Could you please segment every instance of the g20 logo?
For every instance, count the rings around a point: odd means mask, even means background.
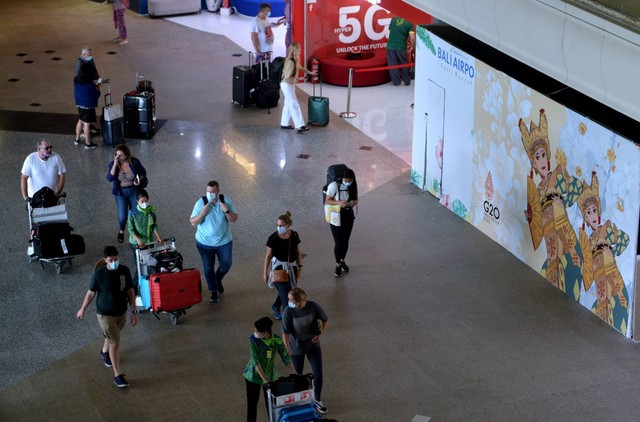
[[[374,24],[375,14],[379,11],[389,14],[389,12],[377,5],[371,5],[365,13],[363,25],[357,17],[348,15],[354,15],[360,13],[361,5],[354,6],[347,6],[339,8],[339,28],[335,32],[340,32],[338,37],[340,42],[346,44],[350,44],[358,40],[362,33],[362,25],[366,35],[370,40],[375,41],[388,37],[389,33],[389,24],[392,18],[378,18],[375,22],[378,26],[382,28],[380,31],[376,31]]]
[[[499,209],[492,204],[487,201],[484,201],[483,205],[485,213],[486,213],[491,216],[497,220],[499,220],[500,216],[500,212]]]

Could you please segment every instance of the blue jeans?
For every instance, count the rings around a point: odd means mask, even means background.
[[[196,245],[202,259],[204,272],[205,277],[209,291],[217,294],[218,290],[218,281],[222,281],[223,278],[230,269],[232,265],[232,241],[220,246],[210,246],[204,245],[196,241]],[[214,271],[216,256],[218,257],[219,263],[218,269]]]
[[[134,185],[133,187],[128,187],[122,188],[123,196],[115,196],[118,212],[119,229],[124,232],[127,222],[128,212],[130,209],[134,209],[137,205],[137,189]]]
[[[316,401],[321,401],[321,395],[323,383],[322,353],[320,345],[316,343],[309,351],[302,355],[291,355],[292,365],[298,374],[303,374],[305,354],[309,361],[314,379],[315,391],[315,397]]]

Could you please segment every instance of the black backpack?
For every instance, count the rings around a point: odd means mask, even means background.
[[[334,182],[337,182],[339,188],[342,182],[342,178],[345,172],[349,168],[344,164],[335,164],[328,167],[327,172],[327,176],[326,183],[323,187],[322,191],[323,203],[324,205],[326,202],[326,193],[329,185]],[[349,198],[355,201],[358,197],[358,193],[357,182],[354,174],[354,179],[352,185],[350,185],[348,189],[349,193]]]
[[[30,201],[32,208],[45,208],[55,206],[58,204],[58,198],[53,190],[45,186],[38,191],[34,193],[34,194]]]

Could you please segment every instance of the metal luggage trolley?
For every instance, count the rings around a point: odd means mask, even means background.
[[[278,422],[292,420],[297,420],[314,421],[323,419],[313,410],[315,401],[314,383],[313,374],[300,375],[292,374],[287,377],[280,377],[277,381],[264,384],[263,388],[269,415],[269,422]],[[295,415],[298,414],[308,415],[307,417]]]
[[[34,228],[36,224],[51,223],[68,223],[68,217],[65,204],[66,194],[63,194],[59,199],[58,205],[45,208],[32,208],[30,200],[27,204],[29,223],[30,237],[29,244],[27,251],[29,262],[35,262],[39,261],[43,269],[45,268],[45,263],[53,263],[57,274],[61,273],[63,267],[66,265],[72,266],[73,255],[65,255],[68,251],[64,239],[61,239],[61,244],[64,255],[57,257],[41,257],[37,255],[35,244],[38,240],[36,237]]]
[[[138,276],[138,280],[139,296],[135,299],[139,310],[147,310],[160,321],[159,313],[154,310],[151,298],[150,275],[148,271],[148,265],[154,261],[153,254],[164,251],[177,251],[175,245],[175,238],[171,237],[159,242],[147,243],[143,248],[136,248],[136,261]],[[178,309],[174,309],[160,312],[170,314],[170,320],[172,325],[178,325],[180,316],[186,315],[186,311],[189,307]]]

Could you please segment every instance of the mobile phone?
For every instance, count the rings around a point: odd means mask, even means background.
[[[218,197],[221,203],[226,204],[225,202],[224,195],[222,194],[218,194]]]
[[[101,84],[103,80],[104,79],[100,78],[98,80],[98,84]]]

